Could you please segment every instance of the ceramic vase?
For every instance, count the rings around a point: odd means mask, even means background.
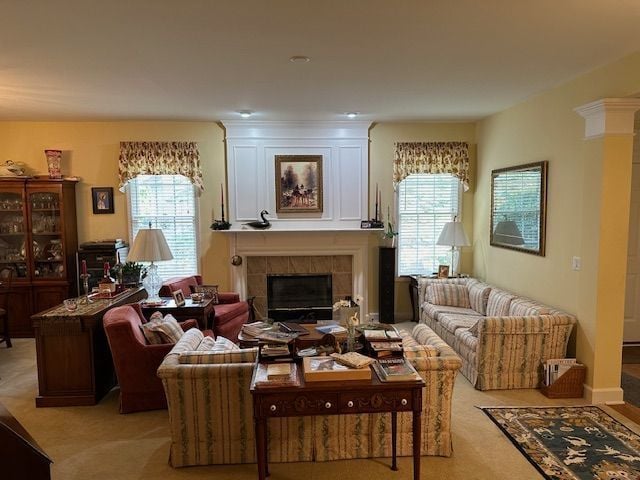
[[[54,179],[58,179],[62,178],[61,169],[61,160],[62,152],[63,151],[59,150],[48,149],[44,151],[47,159],[47,165],[50,178]]]

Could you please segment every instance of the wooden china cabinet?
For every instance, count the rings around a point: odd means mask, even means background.
[[[0,281],[8,278],[12,272],[12,287],[9,294],[8,313],[10,334],[14,337],[30,337],[34,335],[30,315],[60,304],[67,297],[76,295],[76,268],[75,253],[77,249],[77,230],[75,192],[76,180],[52,179],[46,176],[24,178],[0,177]]]

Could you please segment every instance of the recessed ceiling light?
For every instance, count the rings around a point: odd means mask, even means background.
[[[247,118],[251,117],[251,116],[253,112],[249,110],[242,110],[238,112],[242,118]]]
[[[291,56],[289,60],[293,63],[308,63],[310,60],[310,58],[306,56]]]
[[[359,112],[348,112],[347,111],[346,116],[351,119],[356,118],[359,114]]]

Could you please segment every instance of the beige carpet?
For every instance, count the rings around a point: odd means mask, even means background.
[[[37,393],[37,379],[34,340],[18,339],[11,350],[0,346],[0,400],[24,426],[53,460],[52,474],[53,480],[120,479],[126,480],[191,479],[227,479],[240,480],[257,478],[256,465],[193,467],[173,469],[168,464],[169,435],[166,410],[124,415],[118,413],[117,390],[113,391],[97,405],[92,407],[36,408],[34,399]],[[465,378],[458,374],[454,398],[454,455],[450,458],[422,457],[422,479],[537,479],[542,478],[511,443],[475,405],[493,406],[506,405],[561,405],[584,404],[576,400],[549,400],[536,390],[481,392],[474,390]],[[403,480],[412,478],[411,458],[400,458],[398,472],[389,471],[387,459],[357,460],[315,463],[271,464],[271,480],[319,480],[334,479],[367,480],[380,479]],[[615,417],[624,420],[619,414],[612,412]],[[634,423],[631,428],[638,430]]]

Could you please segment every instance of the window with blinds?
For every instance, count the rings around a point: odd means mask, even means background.
[[[459,214],[460,196],[460,183],[458,178],[449,174],[412,174],[398,184],[398,243],[397,247],[398,265],[398,275],[410,275],[414,274],[429,275],[437,271],[439,264],[451,265],[451,248],[446,246],[437,246],[436,242],[446,222],[450,222]]]
[[[130,231],[132,240],[137,234],[138,230],[148,227],[150,222],[153,228],[161,228],[174,258],[170,261],[157,262],[159,276],[165,279],[175,276],[183,276],[196,274],[198,270],[197,257],[197,235],[196,198],[193,184],[185,177],[181,175],[140,175],[127,183],[130,223]]]

